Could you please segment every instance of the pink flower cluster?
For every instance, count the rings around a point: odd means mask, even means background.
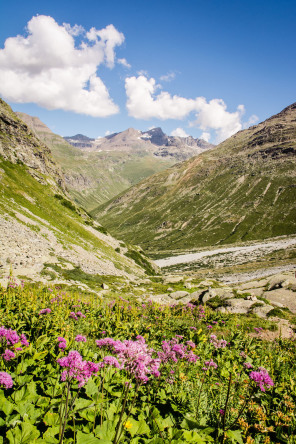
[[[206,371],[210,369],[212,366],[214,369],[218,369],[216,368],[218,367],[216,363],[211,359],[212,360],[206,361],[205,360],[204,367],[203,366],[202,370]]]
[[[253,366],[250,362],[246,362],[242,365],[247,369],[249,369],[253,368]]]
[[[76,342],[87,342],[87,338],[84,336],[79,334],[79,335],[76,336],[75,339]]]
[[[158,352],[158,356],[161,361],[165,363],[172,362],[178,362],[179,359],[183,359],[189,362],[195,362],[199,359],[197,355],[195,355],[191,349],[195,347],[195,344],[191,341],[187,341],[187,345],[179,343],[179,339],[182,339],[182,336],[176,335],[176,337],[168,341],[162,341],[162,351]]]
[[[49,308],[44,308],[46,309],[42,309],[39,311],[39,315],[46,314],[52,313],[50,312],[53,311]]]
[[[13,347],[14,352],[8,348],[5,351],[2,355],[3,359],[7,361],[12,360],[15,356],[15,351],[22,351],[22,347],[15,347],[15,345],[20,343],[23,346],[27,347],[29,346],[29,342],[28,342],[26,337],[24,334],[18,335],[16,331],[11,329],[7,329],[3,326],[1,327],[0,328],[0,343],[1,343],[6,347]]]
[[[99,371],[99,365],[90,361],[83,361],[82,356],[76,351],[74,350],[69,352],[68,356],[61,358],[57,359],[58,364],[65,369],[61,375],[61,379],[63,382],[66,381],[72,382],[76,380],[79,383],[78,386],[81,387],[86,383],[91,376]]]
[[[61,337],[58,337],[57,339],[59,342],[58,346],[61,350],[65,350],[67,346],[67,342],[65,338]]]
[[[254,381],[263,393],[264,391],[265,393],[265,389],[274,386],[274,383],[270,376],[265,368],[259,366],[258,371],[252,371],[249,375],[250,379]]]
[[[149,379],[148,374],[156,377],[160,376],[159,369],[161,361],[160,359],[152,357],[154,350],[149,348],[142,336],[137,336],[136,340],[126,340],[122,341],[118,340],[114,340],[111,338],[106,338],[95,341],[99,348],[106,348],[116,354],[119,367],[118,367],[116,362],[109,357],[105,357],[103,361],[104,366],[108,363],[118,368],[124,369],[142,383],[146,383]]]
[[[12,378],[8,373],[4,372],[0,372],[0,385],[4,387],[5,388],[11,388],[13,386],[13,382]]]
[[[76,312],[78,313],[72,312],[71,311],[69,317],[74,319],[77,320],[79,319],[77,318],[86,318],[86,314],[85,316],[81,311]]]
[[[216,349],[223,348],[225,348],[227,345],[227,341],[223,339],[218,340],[218,339],[216,335],[211,335],[210,338],[210,343],[213,344]]]

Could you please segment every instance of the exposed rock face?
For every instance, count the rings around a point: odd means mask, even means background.
[[[158,251],[183,250],[213,245],[231,244],[239,241],[258,240],[296,233],[296,105],[292,104],[280,113],[257,125],[237,133],[216,147],[143,181],[122,194],[114,201],[97,208],[93,213],[110,231],[128,241],[134,240],[144,248]]]
[[[0,154],[4,159],[14,163],[23,163],[27,165],[31,174],[41,182],[45,183],[45,178],[41,175],[46,175],[51,177],[55,180],[48,179],[50,183],[54,186],[56,182],[65,192],[65,183],[60,169],[53,160],[50,149],[39,140],[29,127],[14,114],[9,106],[4,101],[0,99]]]

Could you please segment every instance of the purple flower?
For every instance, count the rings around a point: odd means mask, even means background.
[[[99,371],[99,365],[89,361],[83,361],[81,356],[78,352],[74,350],[69,352],[68,356],[61,358],[57,359],[57,361],[60,366],[65,368],[61,375],[61,381],[66,381],[67,380],[71,382],[75,380],[79,383],[78,386],[81,387],[86,383],[91,376]]]
[[[264,391],[265,393],[265,388],[269,388],[275,385],[273,381],[269,375],[266,369],[262,367],[259,367],[258,371],[252,371],[249,375],[250,379],[254,381],[263,393]]]
[[[212,343],[216,349],[223,348],[225,348],[227,345],[227,341],[223,339],[218,340],[216,335],[211,335],[210,338],[210,343]]]
[[[84,336],[79,334],[79,335],[76,336],[75,339],[76,342],[87,342],[87,338]]]
[[[250,362],[246,362],[243,364],[246,369],[248,369],[253,368],[253,366]]]
[[[67,348],[67,343],[66,339],[62,337],[58,337],[57,339],[59,342],[58,347],[63,350],[65,350],[66,346]]]
[[[206,362],[204,363],[205,367],[203,367],[203,371],[204,369],[205,371],[209,369],[210,367],[214,367],[212,368],[217,369],[218,366],[212,359],[208,361],[204,361]]]
[[[148,374],[157,377],[160,375],[159,368],[161,361],[160,359],[152,357],[153,349],[149,349],[144,339],[141,335],[136,341],[128,340],[122,341],[109,338],[104,338],[96,341],[97,346],[100,348],[105,348],[110,351],[111,351],[117,355],[117,359],[121,368],[125,370],[142,383],[146,383],[149,379]]]
[[[51,313],[51,309],[47,308],[43,309],[42,308],[39,312],[39,315],[46,314],[47,314]]]
[[[16,354],[15,356],[15,353],[10,350],[6,349],[4,353],[3,352],[2,356],[5,361],[8,361],[14,358],[15,358]]]
[[[5,344],[5,342],[7,346],[12,346],[16,344],[20,343],[25,346],[29,346],[29,344],[24,334],[21,334],[21,336],[18,335],[16,331],[10,329],[6,329],[3,325],[1,328],[0,326],[0,343]]]
[[[121,366],[118,361],[114,356],[106,356],[105,358],[104,356],[103,362],[102,362],[98,365],[102,368],[106,366],[112,366],[116,368],[121,368]]]
[[[5,387],[3,388],[11,388],[13,385],[13,381],[11,377],[8,373],[4,372],[0,372],[0,385],[3,386]]]
[[[220,409],[219,412],[221,416],[224,416],[225,414],[225,410],[224,409]]]

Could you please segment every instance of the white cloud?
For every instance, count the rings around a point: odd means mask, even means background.
[[[163,81],[169,82],[173,80],[175,77],[177,75],[173,72],[169,72],[169,73],[160,77],[160,80]]]
[[[248,128],[248,127],[253,125],[257,123],[259,120],[258,116],[253,114],[254,115],[251,115],[247,122],[244,123],[243,126],[244,129]]]
[[[124,37],[112,24],[101,30],[92,29],[86,33],[82,27],[78,25],[72,27],[68,24],[58,25],[52,17],[39,15],[32,18],[28,23],[27,29],[28,33],[25,37],[20,35],[6,39],[4,49],[0,50],[0,92],[7,100],[20,103],[33,102],[48,109],[61,109],[89,115],[96,117],[104,117],[115,114],[119,111],[118,107],[109,96],[108,89],[100,78],[96,74],[98,66],[104,63],[110,68],[114,67],[115,59],[115,47],[122,44]],[[83,40],[78,49],[75,45],[75,36],[83,34]]]
[[[130,116],[140,119],[147,119],[156,118],[164,120],[167,119],[184,119],[192,112],[196,112],[196,119],[190,123],[190,126],[196,126],[206,133],[204,133],[206,138],[208,130],[214,130],[216,134],[216,143],[220,142],[243,128],[242,119],[245,110],[243,105],[238,105],[236,112],[229,112],[225,103],[222,99],[213,99],[208,102],[204,97],[198,97],[194,99],[188,99],[176,95],[172,96],[167,92],[162,91],[156,95],[156,91],[159,87],[153,77],[149,79],[143,75],[136,77],[130,77],[126,78],[125,85],[127,97],[127,101],[126,105]]]
[[[211,129],[215,130],[216,134],[216,143],[219,143],[242,129],[241,118],[245,111],[244,106],[239,104],[236,111],[231,113],[227,111],[227,107],[225,103],[222,99],[214,99],[207,102],[203,96],[196,99],[196,109],[197,113],[195,122],[191,122],[191,126],[196,126],[204,131]]]
[[[121,59],[117,59],[117,61],[118,63],[123,65],[124,66],[128,68],[131,68],[131,66],[127,61],[125,58],[119,58]]]
[[[211,138],[211,134],[208,132],[203,132],[200,138],[207,142],[209,142],[210,138]]]
[[[186,99],[179,96],[172,96],[166,92],[161,92],[155,97],[155,93],[159,85],[157,86],[154,78],[149,79],[141,74],[139,77],[130,77],[126,78],[125,83],[127,98],[127,103],[126,105],[130,116],[140,119],[145,119],[156,118],[164,120],[167,119],[182,119],[195,109],[195,101],[191,99]]]
[[[177,128],[171,132],[171,135],[177,137],[189,137],[189,135],[181,128],[179,127]]]

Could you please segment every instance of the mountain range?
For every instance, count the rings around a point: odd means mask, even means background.
[[[296,233],[296,102],[276,115],[257,125],[237,133],[214,148],[145,179],[113,199],[92,211],[92,215],[114,235],[128,241],[138,244],[147,252],[180,251],[208,246],[255,240]]]
[[[142,180],[173,165],[179,161],[189,158],[205,150],[210,149],[214,146],[199,139],[166,136],[159,127],[145,133],[131,128],[125,131],[98,139],[92,139],[80,134],[64,138],[54,133],[37,117],[32,117],[23,113],[16,113],[31,129],[37,137],[41,139],[50,149],[54,160],[60,165],[63,172],[66,184],[70,194],[77,204],[90,211]]]

